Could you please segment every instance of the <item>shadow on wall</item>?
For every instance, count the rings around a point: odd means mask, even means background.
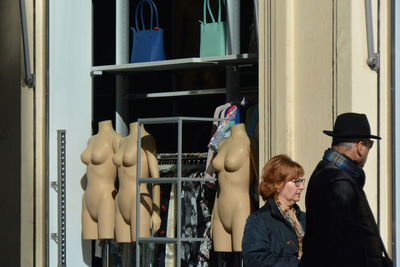
[[[2,151],[0,158],[0,167],[2,171],[0,178],[2,185],[0,189],[0,210],[2,217],[0,228],[0,240],[8,240],[0,245],[0,266],[20,266],[21,227],[21,103],[21,50],[21,35],[19,5],[19,1],[11,0],[1,0],[0,5],[0,51],[2,52],[0,64],[0,151]]]

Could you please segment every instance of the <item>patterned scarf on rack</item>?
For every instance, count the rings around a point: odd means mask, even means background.
[[[289,208],[285,207],[276,197],[275,201],[279,210],[283,216],[290,224],[293,228],[297,236],[299,246],[299,250],[298,257],[300,259],[302,255],[302,243],[305,233],[302,226],[298,220],[298,219],[296,215],[296,211],[293,207]]]

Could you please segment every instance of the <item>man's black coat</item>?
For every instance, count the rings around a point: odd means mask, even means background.
[[[382,248],[377,226],[372,214],[365,194],[362,187],[365,179],[365,173],[361,172],[363,177],[352,177],[350,173],[334,165],[330,161],[322,160],[317,166],[312,175],[309,182],[306,195],[306,219],[307,225],[303,245],[303,256],[300,267],[365,267],[372,266],[376,267],[381,266],[381,262]],[[351,164],[356,164],[349,159]]]

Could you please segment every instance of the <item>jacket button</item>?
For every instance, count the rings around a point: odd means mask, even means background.
[[[292,246],[296,245],[295,244],[292,240],[288,240],[290,241],[287,241],[287,245]]]

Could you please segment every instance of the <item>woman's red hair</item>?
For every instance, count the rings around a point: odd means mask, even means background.
[[[268,198],[273,196],[277,191],[280,184],[284,184],[292,179],[298,177],[302,177],[304,174],[304,170],[301,165],[294,161],[288,156],[283,154],[272,157],[265,165],[264,165],[261,178],[262,180],[259,186],[259,190],[260,194],[265,201]]]

